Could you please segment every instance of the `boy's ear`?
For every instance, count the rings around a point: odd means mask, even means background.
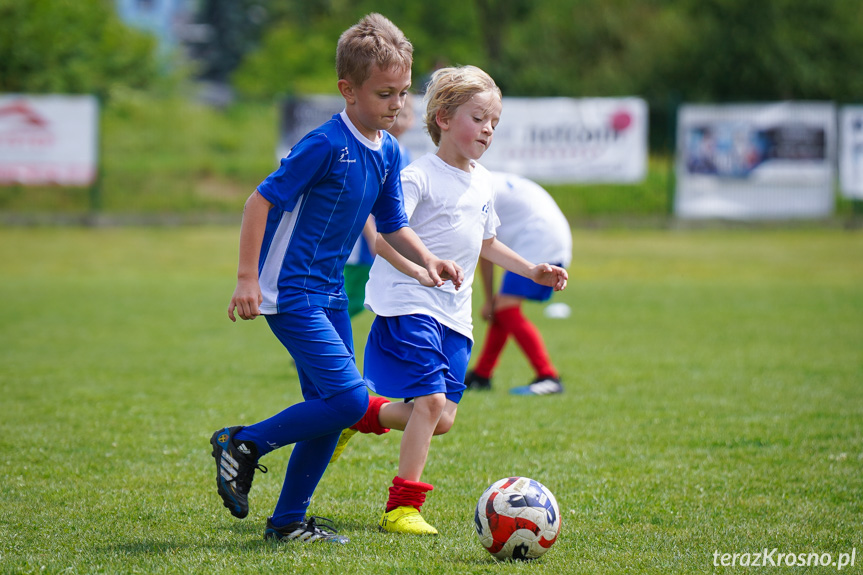
[[[356,100],[353,84],[349,81],[345,79],[339,79],[337,85],[339,91],[345,100],[347,104],[354,104]]]
[[[435,114],[435,119],[438,126],[443,130],[448,130],[449,124],[449,118],[445,110],[439,108]]]

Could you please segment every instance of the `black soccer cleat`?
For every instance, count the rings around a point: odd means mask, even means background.
[[[268,518],[264,536],[265,540],[285,541],[298,540],[304,542],[324,541],[334,543],[345,544],[349,542],[348,537],[338,534],[330,519],[315,516],[311,516],[303,520],[290,523],[283,527],[277,528],[272,523],[272,517]]]
[[[258,464],[258,454],[257,447],[251,442],[237,442],[233,437],[244,427],[235,426],[216,431],[212,436],[210,442],[213,448],[212,455],[216,459],[217,471],[216,480],[219,494],[223,501],[224,506],[228,508],[232,515],[241,519],[247,516],[249,511],[248,496],[255,470],[260,470],[263,474],[267,472],[266,467]]]
[[[467,373],[465,380],[465,384],[468,389],[489,391],[491,388],[491,379],[479,376],[472,370]]]

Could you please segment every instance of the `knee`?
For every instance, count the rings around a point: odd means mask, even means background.
[[[452,427],[454,423],[454,414],[452,415],[445,413],[443,413],[440,418],[436,427],[434,431],[434,435],[441,435],[447,433]]]
[[[444,409],[446,405],[446,398],[441,392],[414,400],[414,411],[423,414],[423,416],[434,420],[438,420],[444,416]]]
[[[369,405],[369,396],[366,388],[362,386],[353,389],[333,397],[327,403],[339,413],[343,427],[348,427],[358,422],[365,414]]]

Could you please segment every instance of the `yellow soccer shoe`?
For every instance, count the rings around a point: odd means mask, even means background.
[[[438,531],[424,520],[417,509],[411,506],[401,506],[383,514],[379,524],[379,529],[383,531],[416,535],[437,535]]]
[[[347,428],[342,430],[342,431],[335,449],[331,457],[330,462],[331,464],[335,461],[340,457],[346,446],[348,442],[357,432],[357,430],[351,428]]]

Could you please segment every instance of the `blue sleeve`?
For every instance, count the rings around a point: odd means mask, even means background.
[[[375,218],[377,230],[381,233],[390,233],[409,225],[408,219],[405,212],[403,194],[401,185],[400,166],[401,161],[399,147],[395,138],[384,132],[386,138],[385,159],[389,169],[380,194],[371,211]]]
[[[328,138],[324,134],[312,132],[306,136],[294,146],[286,157],[281,159],[279,168],[272,173],[256,188],[260,194],[281,211],[292,211],[300,196],[325,177],[329,170],[332,154],[332,147]]]

